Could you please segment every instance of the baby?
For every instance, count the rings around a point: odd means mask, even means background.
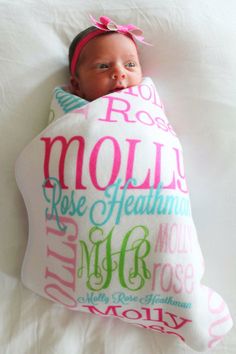
[[[136,45],[134,38],[143,42],[142,31],[133,25],[121,26],[117,25],[105,16],[100,18],[101,23],[99,23],[91,16],[94,26],[88,28],[77,35],[72,42],[69,49],[69,58],[71,77],[70,81],[71,85],[71,93],[88,101],[92,101],[100,97],[118,90],[137,85],[142,81],[142,71]]]
[[[140,84],[143,79],[141,66],[137,50],[136,41],[149,45],[149,43],[144,42],[141,29],[131,24],[125,25],[118,25],[106,16],[100,17],[100,22],[97,21],[90,15],[91,20],[94,25],[79,33],[73,40],[70,45],[69,50],[70,84],[55,88],[48,123],[49,124],[56,120],[60,114],[57,108],[59,106],[63,113],[68,113],[75,109],[81,108],[91,101],[95,100],[110,93],[134,86]]]
[[[70,83],[71,89],[58,87],[54,91],[51,109],[53,119],[57,121],[50,125],[24,149],[17,161],[16,170],[17,183],[25,200],[29,216],[29,241],[22,271],[22,282],[33,291],[70,309],[105,316],[112,316],[133,324],[178,338],[197,350],[204,350],[223,337],[233,324],[226,305],[217,293],[200,283],[203,272],[203,260],[192,216],[187,184],[184,169],[182,147],[166,116],[154,83],[149,77],[143,78],[136,45],[134,39],[143,42],[142,31],[132,25],[121,26],[102,16],[99,23],[92,19],[95,25],[78,35],[72,42],[69,53],[71,78]],[[219,335],[212,331],[216,323],[220,323]]]

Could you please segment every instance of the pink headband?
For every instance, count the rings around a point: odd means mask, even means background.
[[[71,71],[72,77],[75,73],[76,69],[76,65],[78,61],[82,48],[93,38],[99,35],[104,34],[104,32],[117,32],[128,36],[134,41],[135,39],[142,43],[148,45],[152,45],[144,41],[143,32],[143,31],[137,27],[131,24],[125,25],[118,25],[113,21],[107,17],[104,16],[100,17],[100,23],[97,21],[90,15],[90,19],[91,19],[93,23],[98,29],[88,33],[81,41],[79,41],[74,51],[73,56],[71,62]]]

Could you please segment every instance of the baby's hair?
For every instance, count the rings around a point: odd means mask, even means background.
[[[97,30],[97,27],[93,26],[90,26],[81,32],[77,34],[73,40],[72,41],[69,47],[69,68],[71,68],[71,63],[75,50],[75,49],[77,45],[83,38],[87,36],[88,33],[92,32]]]
[[[94,26],[90,26],[75,36],[75,37],[72,41],[69,47],[69,68],[71,68],[71,64],[75,49],[77,45],[87,34],[96,30],[98,29]]]
[[[96,31],[98,31],[98,28],[94,26],[90,26],[75,36],[75,37],[72,41],[69,47],[69,68],[71,72],[71,67],[72,61],[74,54],[74,53],[79,42],[83,40],[89,33]],[[102,32],[98,35],[107,35],[117,33],[114,31],[108,32],[104,32],[100,31]]]

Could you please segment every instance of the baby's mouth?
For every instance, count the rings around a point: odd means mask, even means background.
[[[116,92],[121,90],[125,88],[124,86],[118,86],[116,87],[109,92],[111,93]]]

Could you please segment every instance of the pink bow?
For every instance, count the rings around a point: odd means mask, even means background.
[[[106,31],[113,31],[124,34],[129,34],[134,39],[144,44],[153,46],[151,44],[144,41],[143,32],[142,30],[134,25],[130,24],[126,25],[119,25],[109,18],[105,16],[100,17],[100,22],[99,22],[90,15],[90,18],[95,26],[101,30]]]

